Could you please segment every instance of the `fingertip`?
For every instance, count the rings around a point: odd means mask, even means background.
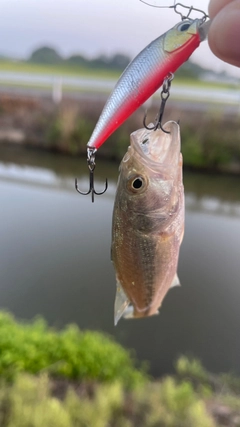
[[[208,12],[211,19],[212,19],[226,6],[231,2],[234,0],[210,0],[208,8]]]
[[[240,66],[240,51],[239,47],[240,33],[240,1],[234,1],[219,12],[213,20],[209,30],[208,39],[209,44],[210,48],[215,55],[224,61],[229,63],[233,65]]]

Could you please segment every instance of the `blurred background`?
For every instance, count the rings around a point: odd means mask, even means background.
[[[82,329],[100,330],[114,336],[118,342],[135,351],[137,358],[148,362],[150,373],[156,377],[172,371],[174,362],[179,355],[186,354],[199,358],[207,369],[213,372],[232,371],[240,374],[239,355],[240,300],[239,269],[240,243],[240,144],[239,105],[240,97],[239,70],[220,61],[214,57],[205,41],[175,76],[164,119],[180,120],[184,163],[184,180],[186,199],[186,231],[181,250],[178,272],[182,287],[171,289],[164,301],[159,316],[137,321],[121,320],[115,329],[113,325],[113,309],[115,294],[115,275],[110,260],[111,220],[119,163],[128,146],[130,133],[141,127],[145,108],[140,108],[104,145],[98,153],[96,173],[96,187],[100,192],[107,176],[110,189],[92,204],[90,198],[78,195],[74,187],[74,180],[77,176],[81,191],[87,191],[89,183],[86,162],[86,145],[109,93],[123,70],[132,58],[151,41],[177,23],[180,17],[171,9],[155,9],[136,0],[100,0],[60,0],[56,2],[32,0],[8,0],[1,3],[0,55],[0,192],[1,196],[0,247],[0,305],[20,318],[31,319],[40,313],[52,326],[61,327],[72,321]],[[149,115],[154,118],[160,103],[160,96],[158,92],[148,103]],[[201,8],[207,11],[208,1],[201,1]]]

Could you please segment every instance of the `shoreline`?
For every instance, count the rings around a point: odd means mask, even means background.
[[[14,93],[0,92],[0,144],[8,144],[27,147],[79,157],[86,155],[86,145],[104,105],[106,98],[103,94],[91,95],[83,94],[81,98],[65,97],[57,106],[48,96],[30,96]],[[163,121],[172,120],[180,121],[181,128],[182,150],[184,161],[184,167],[188,170],[206,173],[219,173],[240,175],[240,130],[237,113],[233,114],[229,105],[219,105],[214,107],[210,105],[185,101],[179,102],[169,101]],[[142,120],[145,111],[145,107],[140,107],[106,142],[98,152],[98,157],[107,160],[120,162],[128,147],[130,134],[135,130],[142,127]],[[154,120],[159,103],[155,101],[150,107],[148,114],[149,120]]]

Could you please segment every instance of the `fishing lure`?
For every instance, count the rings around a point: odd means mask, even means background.
[[[115,130],[140,106],[162,85],[164,79],[170,72],[174,73],[178,67],[189,58],[189,57],[198,46],[205,36],[201,35],[202,24],[201,20],[181,22],[152,42],[142,51],[138,55],[128,66],[120,78],[105,106],[101,114],[97,124],[87,145],[90,148],[98,149]]]
[[[94,201],[94,194],[103,194],[107,188],[107,180],[104,190],[100,193],[95,192],[93,175],[95,167],[95,156],[96,152],[111,134],[162,85],[164,80],[170,73],[174,73],[191,55],[201,42],[206,39],[210,21],[206,21],[206,15],[201,19],[184,19],[179,23],[162,35],[153,41],[140,52],[127,67],[121,76],[106,103],[87,145],[87,160],[90,173],[90,186],[88,191],[84,193],[79,190],[77,180],[75,180],[75,186],[77,191],[82,194],[92,194],[92,201]]]

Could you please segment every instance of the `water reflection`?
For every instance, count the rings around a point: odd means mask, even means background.
[[[110,260],[111,217],[118,167],[114,164],[106,164],[99,158],[96,170],[97,185],[101,189],[107,175],[110,183],[108,192],[96,198],[95,204],[91,203],[90,197],[78,195],[74,188],[74,177],[78,177],[82,189],[88,186],[86,161],[38,152],[1,146],[0,151],[0,179],[1,211],[0,234],[1,238],[0,255],[0,295],[1,307],[9,309],[21,318],[30,318],[38,314],[44,315],[50,323],[59,326],[72,321],[77,322],[81,328],[100,329],[112,334],[123,344],[135,350],[138,358],[149,361],[152,373],[156,375],[171,371],[174,360],[180,353],[191,353],[202,359],[205,366],[213,371],[234,370],[240,373],[239,359],[240,351],[239,329],[240,323],[239,304],[240,300],[239,271],[240,239],[240,201],[239,178],[185,173],[186,203],[186,232],[180,256],[179,271],[182,287],[171,290],[164,301],[160,316],[138,321],[121,321],[115,329],[113,325],[113,305],[115,289],[115,276]]]

